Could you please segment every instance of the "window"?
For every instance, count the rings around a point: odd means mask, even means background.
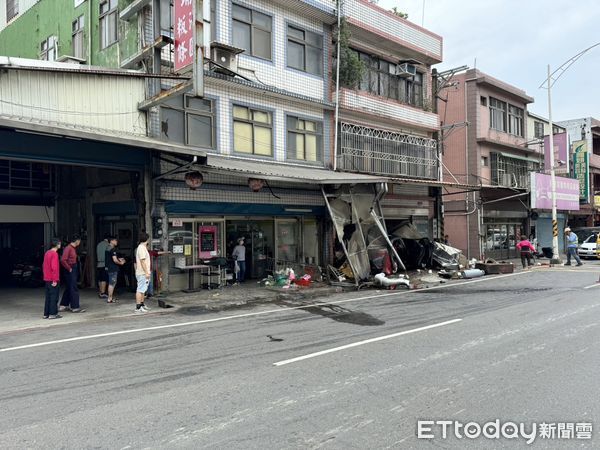
[[[85,2],[85,0],[74,0],[74,7],[77,7]]]
[[[118,12],[117,8],[118,4],[118,0],[104,0],[100,2],[99,10],[100,14],[99,18],[100,40],[100,49],[104,49],[116,42],[118,39]]]
[[[161,108],[161,137],[166,140],[196,147],[213,149],[216,147],[215,118],[215,114],[214,101],[204,98],[200,98],[189,96],[182,97],[180,96],[166,101]]]
[[[291,159],[314,162],[321,161],[322,135],[322,123],[290,116],[287,119],[287,158]]]
[[[524,113],[523,109],[512,105],[508,105],[508,123],[509,127],[508,129],[509,133],[519,136],[523,136]]]
[[[422,107],[423,105],[423,88],[424,78],[422,73],[418,72],[413,77],[400,77],[396,64],[362,52],[356,51],[356,52],[366,68],[358,87],[361,90],[369,92],[375,95],[389,98],[412,105]]]
[[[544,136],[544,123],[542,122],[535,121],[534,124],[534,137],[537,138],[543,138]]]
[[[241,106],[233,105],[233,139],[235,152],[259,155],[264,156],[273,156],[273,142],[272,137],[273,133],[272,126],[272,113]]]
[[[232,42],[235,47],[243,48],[248,54],[259,57],[264,59],[271,60],[271,45],[272,17],[253,10],[234,4],[232,10],[232,30],[233,35]]]
[[[7,0],[6,5],[6,18],[7,22],[9,21],[18,15],[19,11],[18,4],[18,0]]]
[[[40,44],[40,59],[48,61],[56,61],[58,54],[58,41],[56,36],[51,36],[46,39]]]
[[[323,75],[323,37],[313,32],[303,30],[294,26],[288,25],[287,44],[287,66],[316,75]]]
[[[489,163],[489,161],[488,157],[484,156],[482,156],[481,159],[481,166],[484,167],[488,167]]]
[[[500,131],[507,131],[507,121],[506,112],[507,104],[492,97],[489,98],[490,116],[490,128]]]
[[[84,15],[82,15],[72,22],[72,36],[73,56],[81,59],[85,59],[84,33]]]
[[[487,97],[483,96],[480,97],[480,102],[481,106],[487,106]]]

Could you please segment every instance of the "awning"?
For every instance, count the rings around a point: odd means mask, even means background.
[[[72,140],[86,140],[139,148],[141,150],[157,150],[169,153],[197,156],[201,159],[206,157],[206,153],[204,150],[182,145],[166,143],[158,140],[143,136],[121,133],[111,133],[110,131],[90,129],[70,128],[55,124],[38,121],[17,120],[0,116],[0,127],[11,129],[20,132],[42,135],[59,138],[63,137]]]
[[[386,177],[361,174],[338,172],[318,167],[313,168],[299,165],[277,163],[266,160],[260,160],[250,161],[245,159],[209,154],[206,166],[209,170],[234,172],[241,175],[252,176],[274,181],[282,181],[316,183],[322,185],[349,184],[359,184],[389,182],[389,178]]]
[[[499,152],[500,155],[506,158],[508,158],[522,160],[526,161],[539,163],[539,158],[517,155],[509,153],[501,152]]]

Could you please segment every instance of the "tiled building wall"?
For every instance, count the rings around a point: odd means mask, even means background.
[[[442,38],[406,20],[399,18],[392,13],[366,0],[345,0],[343,7],[343,14],[348,17],[351,22],[371,30],[383,36],[397,40],[400,45],[407,45],[417,50],[436,58],[442,58]]]
[[[217,148],[219,153],[226,155],[233,155],[242,157],[259,158],[244,154],[234,154],[233,147],[233,127],[232,108],[233,104],[237,104],[256,108],[271,112],[273,120],[273,144],[274,154],[272,158],[261,157],[267,161],[288,162],[287,145],[286,115],[292,115],[323,122],[323,135],[322,142],[324,163],[329,161],[331,144],[329,132],[330,124],[325,118],[324,109],[317,104],[310,106],[303,104],[298,104],[284,98],[269,98],[264,95],[247,90],[234,84],[227,88],[213,85],[208,81],[206,88],[206,95],[216,100],[216,106]],[[293,163],[300,163],[294,159]],[[317,163],[306,163],[314,165]],[[323,167],[323,162],[319,165]]]
[[[329,54],[330,30],[321,22],[292,13],[281,6],[272,2],[259,0],[235,0],[235,4],[261,12],[272,17],[272,57],[270,61],[242,53],[239,58],[239,69],[241,74],[257,82],[272,86],[306,96],[322,100],[327,98],[329,87]],[[287,67],[286,57],[287,37],[287,24],[294,25],[309,31],[315,32],[323,35],[323,77],[309,74]],[[216,41],[233,46],[232,37],[232,16],[231,12],[232,2],[228,0],[217,1],[216,20]]]

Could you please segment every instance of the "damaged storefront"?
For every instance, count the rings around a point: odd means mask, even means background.
[[[171,252],[169,258],[162,258],[161,265],[164,287],[170,290],[195,289],[202,287],[222,286],[231,280],[234,267],[232,252],[239,239],[243,237],[246,250],[246,279],[259,281],[281,269],[292,268],[298,273],[310,273],[314,279],[322,279],[321,270],[332,257],[334,245],[328,210],[321,190],[322,186],[339,186],[351,183],[373,183],[381,180],[371,176],[341,174],[323,169],[271,163],[210,155],[206,164],[189,164],[183,159],[162,157],[159,164],[160,174],[155,177],[156,205],[153,212],[154,222],[158,221],[163,232],[161,236],[155,235],[163,250]],[[204,276],[209,270],[202,266],[218,259],[220,264],[210,277]]]

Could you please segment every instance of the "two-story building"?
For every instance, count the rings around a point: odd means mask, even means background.
[[[453,86],[445,90],[438,104],[440,117],[444,118],[444,124],[466,124],[443,136],[444,180],[453,179],[472,185],[480,185],[481,189],[444,196],[445,229],[450,242],[471,258],[484,255],[494,257],[508,257],[513,255],[518,235],[529,233],[528,210],[530,172],[540,170],[540,155],[527,145],[527,126],[526,115],[527,105],[534,100],[523,91],[475,69],[471,69],[454,77],[452,81]]]

